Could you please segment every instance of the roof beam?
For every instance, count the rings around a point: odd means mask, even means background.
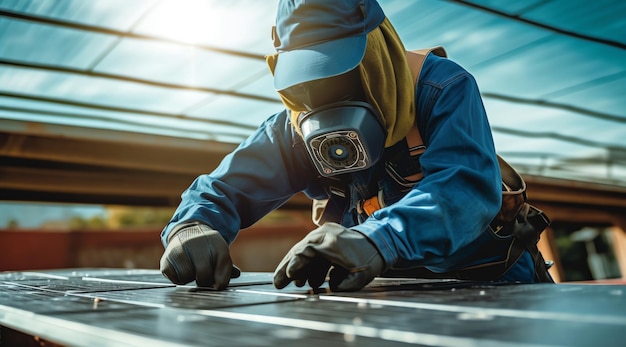
[[[0,16],[42,24],[62,27],[70,29],[89,32],[115,36],[120,37],[165,42],[182,46],[188,46],[204,50],[252,59],[266,61],[263,55],[246,52],[227,49],[205,45],[188,43],[180,41],[161,37],[118,30],[97,26],[84,24],[35,15],[5,10],[0,10]]]

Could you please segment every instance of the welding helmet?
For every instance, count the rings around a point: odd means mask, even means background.
[[[307,151],[319,173],[327,177],[362,170],[370,167],[379,160],[383,151],[386,131],[376,110],[366,102],[358,69],[354,69],[346,73],[336,76],[306,82],[278,91],[282,99],[293,107],[305,110],[300,112],[293,112],[292,124],[303,138]]]
[[[365,53],[368,33],[379,26],[386,17],[375,0],[279,0],[277,19],[272,34],[277,54],[268,57],[267,62],[274,76],[274,86],[284,103],[291,111],[291,123],[304,140],[307,151],[320,174],[327,177],[369,168],[380,158],[384,149],[386,130],[376,110],[366,102],[358,66]]]
[[[306,148],[314,164],[321,175],[327,177],[362,170],[370,167],[379,160],[382,155],[385,139],[384,129],[373,107],[362,101],[344,101],[316,108],[309,112],[302,112],[298,118],[298,125],[305,143]]]

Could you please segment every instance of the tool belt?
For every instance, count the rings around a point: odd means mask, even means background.
[[[527,202],[526,185],[522,177],[503,159],[498,155],[498,160],[502,176],[502,202],[500,210],[484,233],[474,242],[465,247],[468,259],[473,254],[485,259],[500,258],[498,260],[443,273],[436,273],[424,268],[400,269],[392,269],[382,275],[388,277],[448,278],[470,280],[496,280],[506,273],[522,256],[527,250],[531,255],[535,272],[535,282],[543,282],[554,283],[548,272],[549,264],[544,259],[537,246],[541,234],[550,224],[550,219],[545,213]],[[365,201],[373,199],[382,200],[383,196],[379,194]],[[373,210],[362,208],[367,213]],[[370,202],[369,206],[376,205]]]
[[[482,251],[492,252],[496,249],[502,250],[502,246],[508,245],[502,253],[506,255],[504,259],[457,270],[440,273],[431,271],[424,267],[405,269],[391,269],[380,276],[384,277],[449,278],[468,280],[487,281],[496,280],[503,276],[519,259],[528,250],[533,261],[535,282],[555,283],[548,272],[551,262],[546,262],[537,247],[535,240],[544,228],[549,225],[549,220],[543,212],[525,202],[523,210],[513,222],[509,223],[513,230],[513,234],[494,243],[489,243],[482,249],[478,248],[474,250],[482,255]]]

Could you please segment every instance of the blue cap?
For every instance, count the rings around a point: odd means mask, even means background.
[[[274,86],[277,91],[305,82],[338,75],[351,70],[359,64],[365,53],[367,34],[383,22],[385,15],[376,0],[279,0],[276,26],[273,31],[274,45],[278,53],[274,74]]]

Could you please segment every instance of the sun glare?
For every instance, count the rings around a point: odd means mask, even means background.
[[[141,32],[191,44],[201,44],[213,46],[234,48],[249,45],[252,36],[251,32],[258,25],[266,27],[269,34],[272,21],[266,18],[273,18],[274,8],[270,3],[262,2],[250,2],[245,5],[246,11],[241,11],[242,6],[234,6],[228,2],[220,1],[194,0],[168,0],[161,3],[150,12],[135,30]]]
[[[214,17],[213,2],[207,1],[191,1],[165,1],[160,4],[140,27],[140,29],[149,31],[164,37],[192,44],[198,44],[207,38],[207,32],[211,32],[219,28],[221,24],[220,19]]]

